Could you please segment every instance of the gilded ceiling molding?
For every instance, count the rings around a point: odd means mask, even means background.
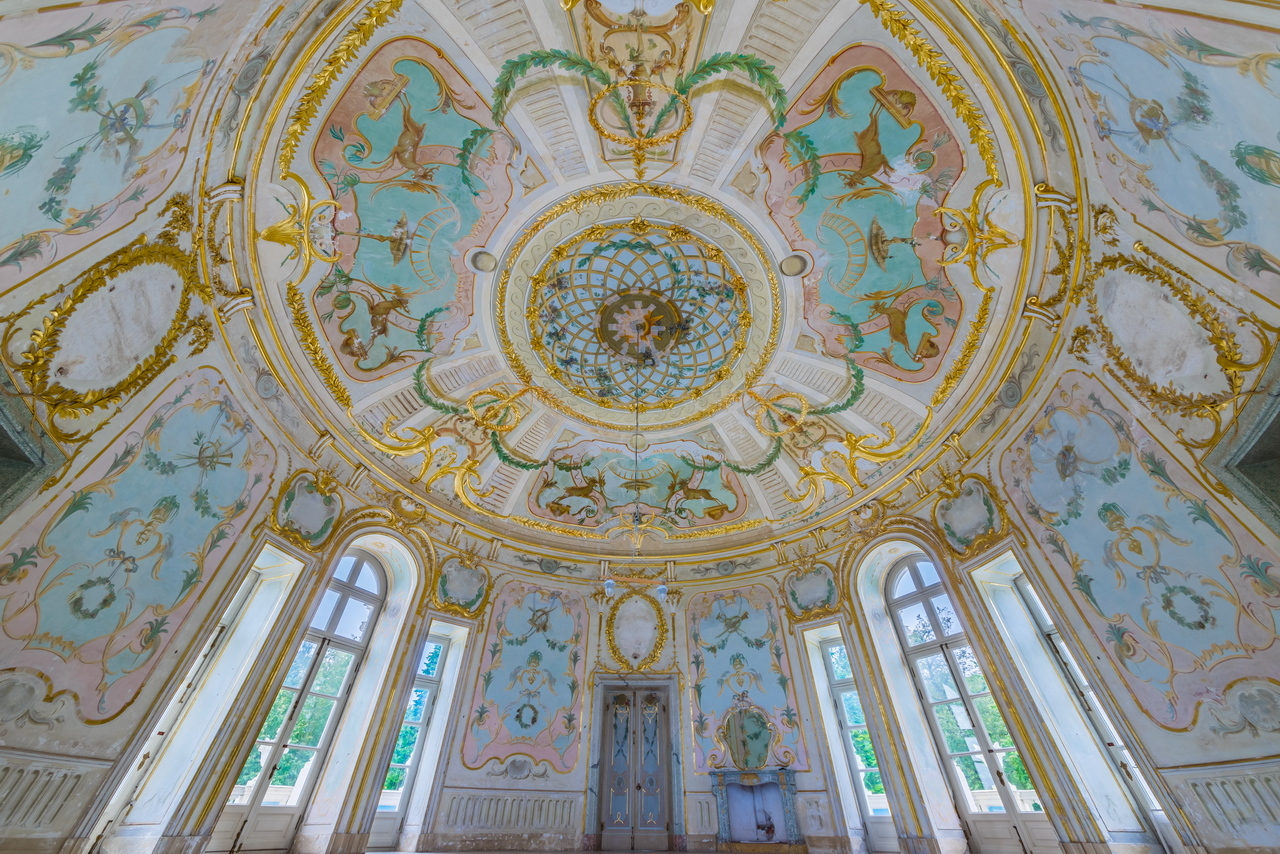
[[[989,178],[998,186],[1002,184],[993,134],[983,113],[966,90],[961,77],[943,55],[920,31],[909,16],[887,0],[859,0],[863,4],[869,6],[877,18],[889,33],[903,44],[940,89],[955,111],[957,116],[969,129],[971,143],[976,146]]]
[[[1139,243],[1133,247],[1143,254],[1107,253],[1088,266],[1083,279],[1089,322],[1074,329],[1069,346],[1071,353],[1083,359],[1090,345],[1097,344],[1110,362],[1104,369],[1125,389],[1158,412],[1209,421],[1213,427],[1209,436],[1201,441],[1189,438],[1181,428],[1177,432],[1180,441],[1191,450],[1203,450],[1217,443],[1232,419],[1223,415],[1230,408],[1232,418],[1240,403],[1257,391],[1260,375],[1249,392],[1244,390],[1244,377],[1267,364],[1275,351],[1280,328],[1267,323],[1253,313],[1241,311],[1231,323],[1205,297],[1193,291],[1194,279]],[[1138,277],[1171,294],[1206,335],[1206,342],[1216,356],[1216,364],[1226,381],[1226,390],[1211,393],[1181,390],[1171,380],[1162,384],[1143,373],[1123,350],[1098,303],[1098,283],[1104,274],[1117,271]],[[1255,358],[1248,361],[1237,337],[1237,331],[1251,330],[1259,348]],[[1097,208],[1094,216],[1106,222],[1115,217],[1108,208]],[[1209,481],[1219,493],[1226,488],[1214,477]]]
[[[304,134],[314,119],[329,89],[337,79],[343,68],[354,59],[379,27],[386,23],[399,11],[404,0],[376,0],[366,7],[365,14],[353,25],[304,90],[282,136],[278,166],[279,175],[282,179],[287,176]]]
[[[89,268],[72,284],[70,293],[48,311],[33,330],[20,323],[54,294],[43,295],[9,318],[9,325],[0,341],[0,360],[29,387],[23,394],[47,407],[45,426],[52,438],[61,443],[78,444],[87,441],[106,420],[87,430],[69,428],[64,422],[79,421],[97,411],[112,407],[141,390],[178,359],[176,349],[183,336],[190,336],[190,356],[202,353],[213,339],[213,322],[200,311],[213,294],[200,277],[196,254],[177,245],[177,236],[190,230],[191,210],[189,197],[181,194],[170,197],[162,212],[170,218],[153,242],[142,235]],[[90,348],[72,353],[62,365],[57,364],[65,352],[64,332],[81,307],[102,289],[113,290],[121,276],[158,266],[169,268],[181,289],[169,325],[135,364],[113,364],[91,348],[98,342],[77,340],[75,345]],[[87,370],[124,371],[124,375],[113,382],[90,388],[71,388],[78,365],[93,363]],[[15,354],[13,345],[20,332],[28,333],[30,345]],[[134,279],[136,287],[143,287],[155,277],[153,272],[146,280]],[[146,334],[143,326],[137,334]]]
[[[334,401],[349,412],[353,404],[350,394],[337,373],[319,340],[307,310],[305,298],[295,282],[289,282],[286,292],[286,304],[290,312],[292,325],[297,333],[299,343]]]

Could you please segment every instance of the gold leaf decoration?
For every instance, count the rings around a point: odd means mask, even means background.
[[[346,34],[320,70],[304,90],[283,134],[279,162],[279,171],[282,178],[289,172],[303,135],[311,124],[330,88],[344,67],[355,58],[377,29],[387,22],[397,13],[404,0],[376,0],[366,8],[365,13]]]

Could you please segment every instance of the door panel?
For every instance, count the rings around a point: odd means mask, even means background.
[[[670,763],[665,692],[653,689],[608,691],[602,739],[601,786],[601,845],[603,850],[667,850],[669,842]]]

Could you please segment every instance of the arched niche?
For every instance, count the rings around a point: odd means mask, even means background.
[[[412,663],[427,629],[425,621],[411,620],[427,594],[426,583],[429,544],[423,545],[421,553],[399,533],[377,526],[347,532],[333,552],[326,573],[345,555],[357,551],[374,558],[384,571],[386,586],[384,603],[365,650],[364,663],[351,689],[343,717],[330,748],[328,759],[293,845],[300,850],[318,850],[349,835],[344,829],[361,826],[373,819],[382,778],[366,766],[386,767],[382,758],[388,746],[379,742],[379,734],[394,733],[395,727],[388,722],[402,711],[405,695],[412,677]],[[368,783],[368,791],[351,789],[357,783]]]
[[[897,638],[886,604],[886,581],[895,564],[909,555],[924,554],[938,569],[945,582],[947,575],[938,548],[900,533],[891,533],[848,555],[847,561],[852,607],[850,662],[860,685],[873,687],[881,702],[864,704],[874,745],[880,759],[897,833],[903,839],[920,840],[928,850],[958,854],[967,848],[965,835],[932,740],[929,723],[917,698],[906,657]]]

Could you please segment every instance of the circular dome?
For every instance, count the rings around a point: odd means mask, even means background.
[[[729,376],[746,343],[751,320],[746,303],[745,284],[721,249],[679,226],[661,226],[641,220],[591,227],[552,252],[527,294],[528,336],[547,371],[568,392],[608,409],[643,412],[671,407],[696,398]]]
[[[658,185],[627,184],[592,188],[569,197],[536,219],[513,246],[498,285],[499,331],[505,355],[520,381],[535,388],[541,400],[581,422],[623,430],[668,428],[690,423],[723,408],[756,382],[776,347],[780,298],[777,279],[759,241],[716,202],[686,190]]]

